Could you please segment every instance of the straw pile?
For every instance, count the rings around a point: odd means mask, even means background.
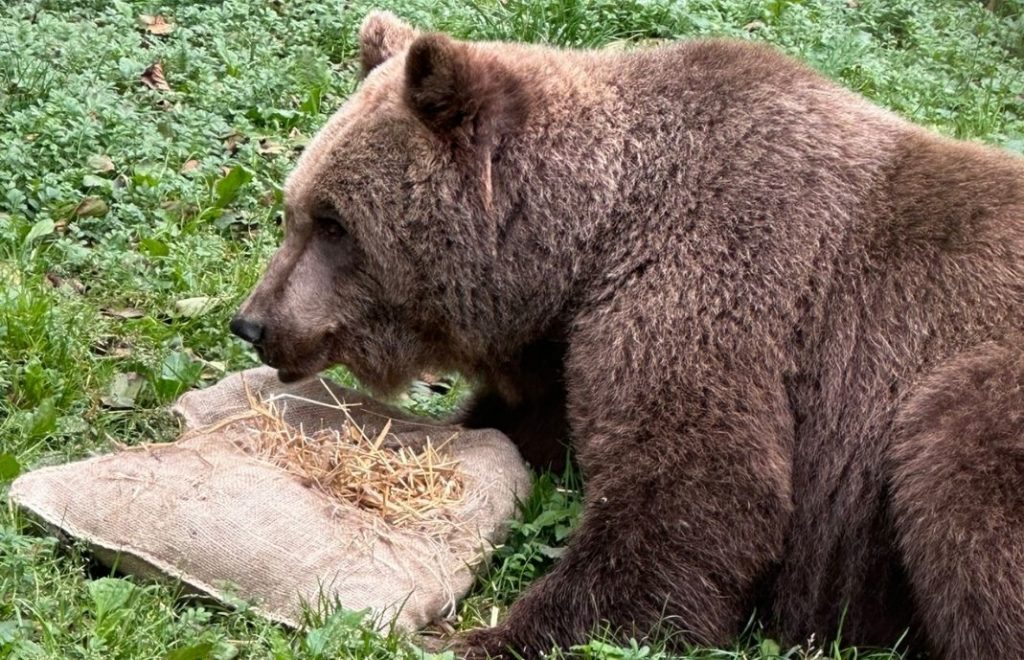
[[[451,438],[436,446],[429,440],[416,450],[389,442],[391,424],[390,419],[376,437],[368,437],[348,413],[346,405],[336,401],[334,405],[318,403],[344,412],[346,421],[343,425],[308,433],[304,429],[288,424],[273,400],[265,401],[247,392],[250,410],[245,416],[248,425],[256,421],[254,432],[236,442],[240,448],[296,476],[308,487],[314,488],[333,498],[379,515],[388,524],[402,526],[448,519],[447,515],[463,498],[463,485],[457,462],[446,456],[444,448]]]

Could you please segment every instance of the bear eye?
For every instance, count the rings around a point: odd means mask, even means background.
[[[315,214],[312,219],[315,231],[323,237],[333,240],[338,240],[343,238],[348,235],[346,230],[337,217],[329,214]]]

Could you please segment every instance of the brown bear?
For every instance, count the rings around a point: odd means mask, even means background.
[[[573,51],[503,43],[464,43],[439,34],[422,34],[388,14],[374,13],[360,33],[365,81],[307,148],[285,188],[285,241],[231,327],[288,381],[341,362],[378,393],[394,392],[422,369],[460,370],[480,385],[466,422],[503,428],[534,464],[552,461],[570,441],[585,479],[585,514],[562,559],[515,603],[499,626],[469,634],[462,647],[470,657],[537,656],[556,643],[565,649],[601,627],[626,635],[664,634],[683,643],[724,644],[741,631],[755,608],[772,634],[793,642],[842,634],[843,642],[890,646],[905,632],[939,658],[1022,658],[1024,646],[1024,161],[999,150],[941,137],[904,121],[766,46],[707,39],[634,52]]]

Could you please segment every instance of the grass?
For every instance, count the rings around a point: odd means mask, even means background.
[[[225,325],[279,239],[280,185],[301,147],[356,84],[354,31],[371,2],[252,0],[138,2],[98,0],[10,0],[0,12],[0,481],[26,469],[108,451],[114,438],[131,443],[169,440],[178,431],[165,406],[181,392],[257,362],[252,352],[230,337]],[[715,34],[770,41],[889,108],[944,133],[1024,151],[1024,2],[1020,0],[767,0],[592,0],[414,0],[376,3],[419,23],[469,38],[543,41],[573,46],[599,46]],[[245,609],[182,599],[176,586],[114,577],[75,546],[61,547],[19,512],[0,507],[0,656],[32,658],[219,658],[418,657],[408,638],[375,634],[359,614],[326,608],[310,611],[306,628],[293,632],[263,621]],[[573,475],[542,475],[509,539],[461,607],[459,628],[484,625],[557,557],[580,510],[577,484]],[[734,649],[693,649],[692,658],[890,658],[894,653],[841,648],[782,650],[754,628]],[[661,647],[611,645],[600,637],[574,652],[583,658],[665,658]],[[462,388],[441,399],[415,391],[407,403],[418,412],[436,413],[452,406]],[[163,15],[175,26],[168,35],[149,34],[140,15]],[[158,60],[170,90],[152,89],[139,79]]]

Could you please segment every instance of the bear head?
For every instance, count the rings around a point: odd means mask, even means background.
[[[527,84],[508,61],[482,45],[460,42],[440,34],[422,34],[386,12],[373,12],[363,23],[359,37],[364,78],[359,87],[310,143],[284,186],[285,236],[262,278],[231,323],[232,331],[254,345],[262,359],[286,382],[311,375],[337,362],[346,365],[369,387],[380,394],[393,393],[425,368],[469,371],[520,344],[546,320],[556,303],[539,304],[544,279],[517,271],[515,258],[499,256],[502,228],[517,209],[514,176],[499,177],[494,170],[514,161],[506,152],[527,123],[533,101]]]

